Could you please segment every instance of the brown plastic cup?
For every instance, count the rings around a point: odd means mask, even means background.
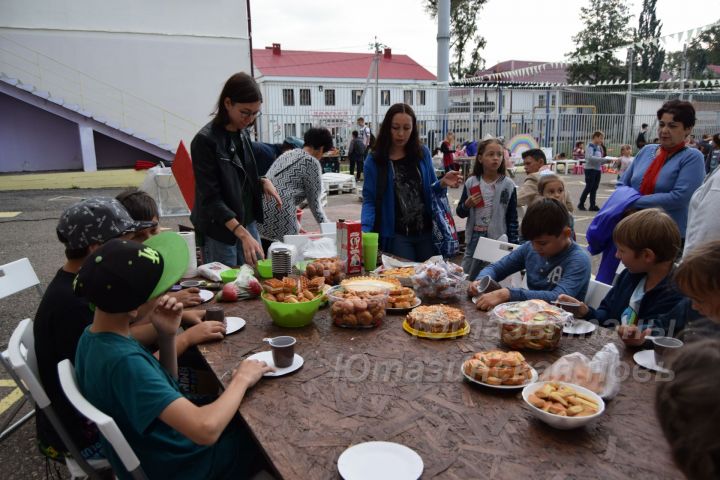
[[[654,347],[654,351],[655,361],[658,366],[664,366],[664,364],[672,362],[673,358],[684,344],[681,340],[671,337],[656,337],[652,340]]]
[[[205,314],[203,320],[206,321],[218,321],[224,323],[226,322],[225,318],[224,307],[217,305],[212,305],[205,310]]]
[[[579,303],[560,301],[555,301],[554,304],[566,311],[570,313],[574,316],[578,316],[580,312],[581,303]]]
[[[272,351],[273,362],[275,367],[282,368],[288,367],[293,364],[294,356],[294,347],[296,343],[296,338],[289,336],[279,336],[271,339],[269,341]]]

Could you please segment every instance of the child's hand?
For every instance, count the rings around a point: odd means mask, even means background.
[[[578,312],[580,318],[584,318],[588,314],[589,310],[588,306],[584,303],[568,295],[564,294],[560,294],[557,299],[557,301],[569,303],[574,303],[580,305]]]
[[[651,329],[646,329],[642,331],[635,325],[621,325],[617,327],[617,332],[620,338],[626,346],[630,346],[634,347],[641,346],[645,341],[645,337],[651,333]]]
[[[481,203],[482,199],[482,194],[478,193],[467,198],[465,202],[465,206],[468,208],[473,208],[480,203]]]
[[[275,368],[268,366],[265,362],[254,360],[244,360],[237,369],[233,371],[233,381],[239,381],[243,383],[246,388],[250,388],[266,373],[275,371]]]
[[[174,298],[164,294],[156,303],[151,314],[151,322],[160,336],[175,336],[180,324],[183,311],[183,305]]]
[[[182,326],[188,328],[189,328],[202,322],[205,314],[205,310],[184,310],[182,316]]]
[[[217,321],[206,321],[187,329],[184,333],[187,337],[188,343],[191,345],[196,345],[208,342],[221,340],[224,338],[226,329],[224,323]]]
[[[510,300],[510,293],[507,288],[503,288],[498,290],[488,293],[482,295],[478,298],[476,303],[476,307],[481,310],[487,311],[502,303],[506,302]]]
[[[200,289],[196,287],[192,287],[168,294],[169,295],[176,298],[178,302],[182,303],[184,307],[191,307],[196,306],[202,303],[202,299],[200,296]]]

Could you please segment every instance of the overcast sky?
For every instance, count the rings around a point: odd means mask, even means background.
[[[355,0],[350,2],[323,0],[251,0],[251,12],[253,48],[262,48],[273,43],[281,43],[283,49],[358,52],[370,52],[369,44],[377,37],[378,41],[392,48],[394,53],[406,54],[435,74],[437,62],[436,37],[438,24],[425,13],[423,0]],[[579,22],[580,7],[589,4],[589,0],[489,0],[479,14],[478,31],[488,42],[482,53],[488,67],[505,60],[561,61],[574,47],[571,37],[582,28]],[[663,35],[698,27],[715,22],[720,16],[717,0],[657,0],[657,13],[663,24]],[[642,0],[628,1],[632,15],[631,26],[637,27]]]

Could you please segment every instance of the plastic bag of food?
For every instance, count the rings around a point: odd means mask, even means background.
[[[463,290],[463,282],[465,275],[461,267],[455,264],[447,262],[440,257],[433,257],[424,263],[415,267],[415,274],[411,278],[413,287],[418,295],[433,298],[448,300],[458,296]]]
[[[261,284],[255,277],[253,268],[248,265],[243,265],[239,270],[238,276],[234,282],[231,282],[238,288],[238,299],[242,300],[247,299],[255,298],[259,296],[262,290]]]
[[[617,375],[617,369],[620,359],[619,352],[614,343],[608,343],[590,359],[581,353],[577,352],[563,356],[545,370],[540,377],[540,381],[562,381],[579,385],[593,391],[605,399],[610,399],[616,396],[620,388],[620,381]]]
[[[558,307],[541,300],[535,299],[519,302],[511,302],[500,304],[493,309],[489,318],[499,323],[501,342],[513,349],[551,350],[556,349],[561,339],[563,326],[572,315]]]
[[[223,271],[229,270],[231,268],[219,262],[210,262],[212,263],[205,264],[198,267],[198,274],[205,278],[214,282],[221,282],[222,280],[221,276],[220,276]]]
[[[303,248],[302,255],[305,260],[334,257],[337,256],[337,249],[335,240],[331,238],[320,238],[318,239],[312,239],[307,242]]]

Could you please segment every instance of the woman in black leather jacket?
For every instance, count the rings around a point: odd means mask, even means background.
[[[217,261],[230,266],[241,265],[245,263],[253,265],[264,256],[256,224],[263,221],[262,194],[273,197],[280,207],[281,200],[271,182],[259,176],[249,137],[245,129],[252,125],[260,114],[262,95],[256,82],[249,74],[237,73],[228,79],[220,95],[214,119],[197,133],[191,144],[191,152],[195,182],[195,202],[191,217],[199,244],[203,246],[205,262]]]

